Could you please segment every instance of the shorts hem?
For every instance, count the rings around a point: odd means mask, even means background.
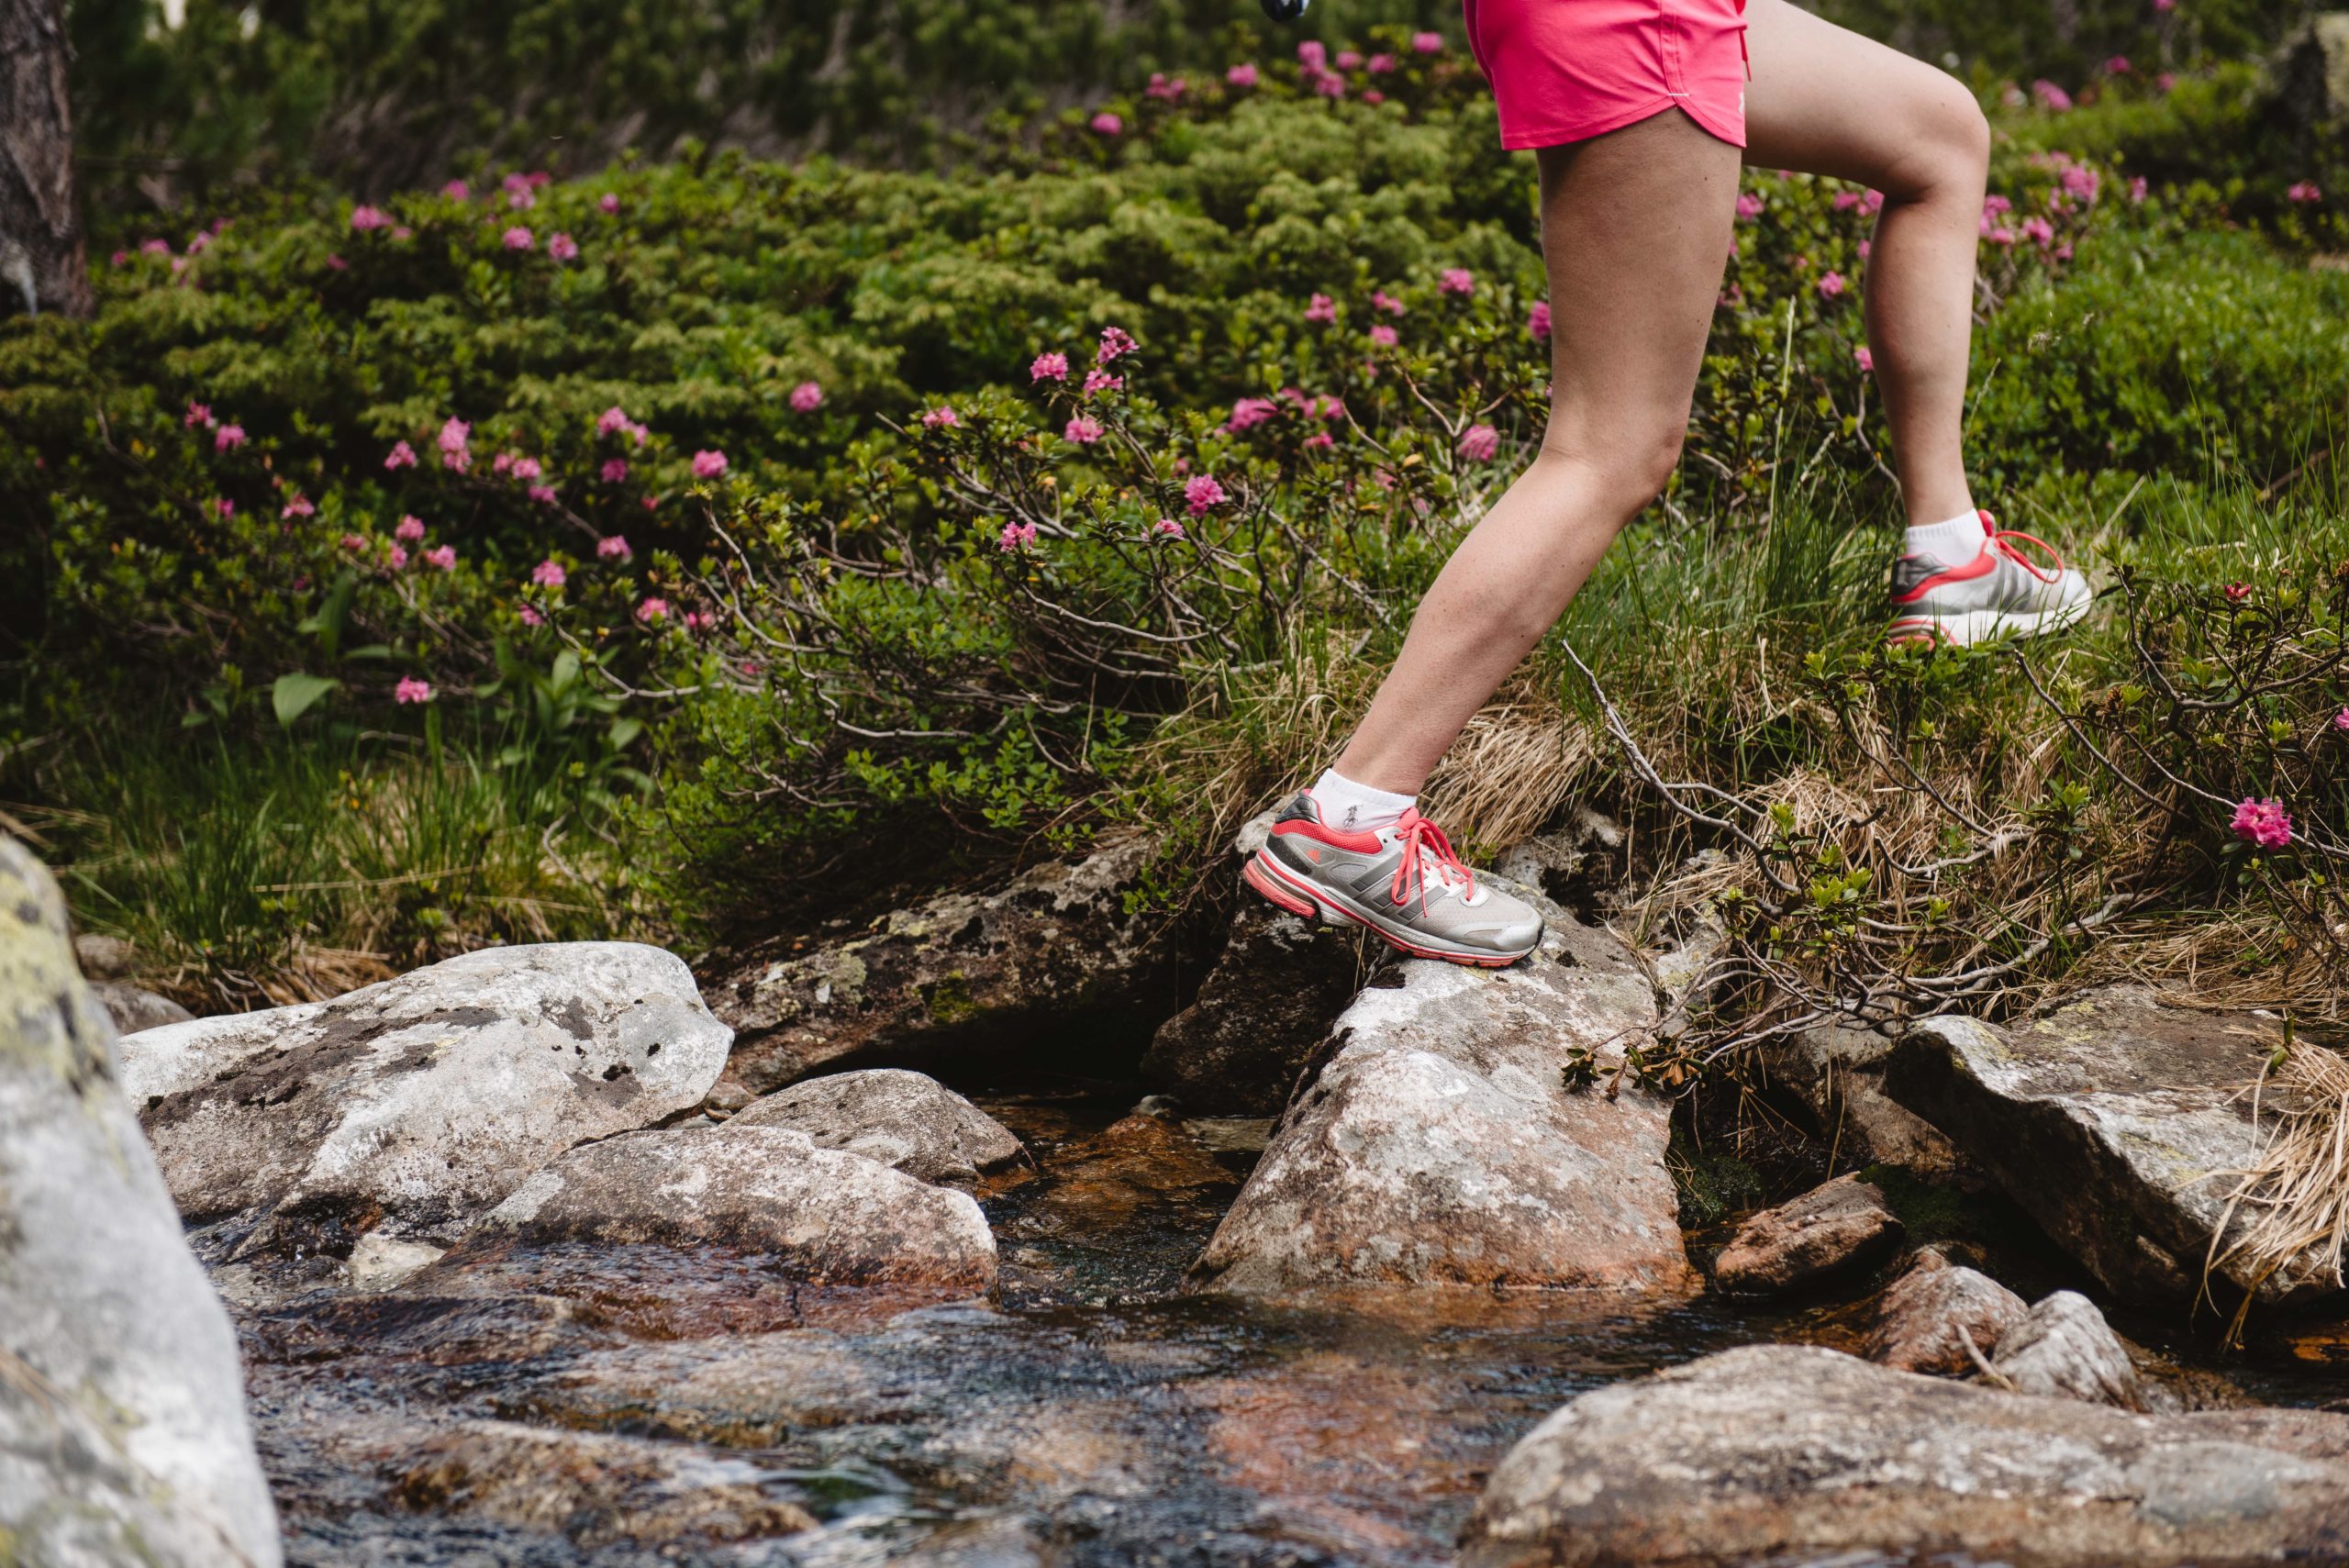
[[[1500,140],[1504,150],[1527,150],[1588,140],[1641,122],[1676,107],[1710,136],[1742,150],[1746,145],[1742,123],[1729,129],[1690,97],[1662,93],[1652,100],[1618,114],[1561,128],[1503,128]]]

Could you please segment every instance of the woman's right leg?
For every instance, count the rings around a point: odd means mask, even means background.
[[[1674,110],[1598,138],[1540,151],[1542,233],[1553,329],[1553,416],[1539,454],[1456,550],[1417,611],[1400,655],[1335,768],[1347,781],[1399,795],[1414,795],[1464,727],[1562,614],[1620,529],[1660,492],[1676,463],[1731,241],[1741,152]]]

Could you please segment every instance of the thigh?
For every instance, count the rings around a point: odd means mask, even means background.
[[[1746,14],[1752,77],[1746,95],[1747,162],[1756,167],[1789,169],[1857,182],[1894,194],[1932,181],[1952,139],[1983,134],[1981,111],[1966,88],[1941,70],[1808,13],[1787,0],[1748,0]]]
[[[1738,149],[1707,133],[1676,109],[1586,141],[1540,150],[1543,248],[1553,316],[1553,384],[1552,422],[1546,444],[1577,456],[1600,456],[1628,439],[1645,440],[1660,421],[1675,434],[1684,428],[1731,243],[1740,154]]]

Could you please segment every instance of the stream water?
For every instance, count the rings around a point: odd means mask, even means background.
[[[792,1292],[751,1260],[658,1256],[574,1258],[442,1294],[320,1297],[241,1316],[261,1437],[296,1564],[959,1564],[1418,1565],[1445,1562],[1486,1473],[1530,1426],[1577,1392],[1754,1340],[1855,1340],[1861,1310],[1844,1299],[1764,1310],[1708,1297],[1670,1308],[1553,1295],[1429,1291],[1278,1306],[1179,1294],[1180,1282],[1260,1149],[1265,1123],[1178,1123],[1131,1114],[1137,1088],[1059,1082],[974,1095],[1026,1140],[1036,1162],[981,1192],[1004,1259],[999,1291],[985,1304]],[[2230,1373],[2264,1399],[2315,1405],[2349,1395],[2349,1347],[2318,1334],[2272,1344]],[[516,1428],[634,1439],[624,1453],[510,1443]]]

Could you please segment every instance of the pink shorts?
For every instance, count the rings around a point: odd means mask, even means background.
[[[1677,106],[1710,134],[1735,146],[1744,147],[1745,0],[1464,0],[1470,47],[1496,93],[1503,147],[1517,150],[1564,144],[1598,137]]]

